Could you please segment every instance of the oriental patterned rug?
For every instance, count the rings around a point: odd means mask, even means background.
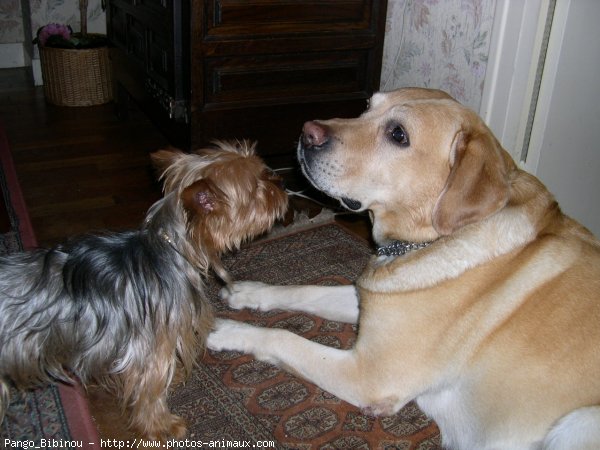
[[[214,441],[274,441],[277,449],[327,449],[440,449],[439,431],[434,423],[427,419],[415,404],[411,403],[392,417],[372,417],[311,384],[271,365],[257,361],[253,357],[233,352],[214,352],[208,351],[190,381],[175,389],[170,399],[172,410],[186,418],[190,431],[189,440]],[[361,272],[373,252],[367,243],[335,223],[331,223],[264,242],[256,242],[224,259],[235,280],[252,280],[280,284],[314,284],[331,285],[350,284]],[[356,327],[300,313],[239,311],[231,310],[217,298],[218,284],[209,285],[210,295],[219,315],[254,323],[263,326],[286,328],[309,339],[338,348],[350,348],[356,337]]]
[[[8,448],[16,446],[28,446],[32,444],[37,448],[78,448],[95,449],[99,443],[96,431],[91,419],[85,398],[79,386],[52,385],[21,393],[11,388],[10,400],[4,420],[0,424],[0,448]],[[17,177],[8,140],[3,127],[0,122],[0,194],[4,203],[5,212],[8,216],[9,229],[0,234],[0,256],[36,247],[37,243]]]

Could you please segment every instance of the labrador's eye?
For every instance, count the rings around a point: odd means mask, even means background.
[[[410,145],[408,135],[405,130],[401,126],[397,125],[397,126],[393,127],[391,131],[391,138],[398,144],[403,147],[406,147]]]

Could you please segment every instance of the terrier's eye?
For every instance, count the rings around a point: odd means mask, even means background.
[[[393,140],[398,144],[403,147],[408,147],[410,144],[408,135],[405,130],[401,126],[397,125],[396,126],[392,128],[390,135]]]

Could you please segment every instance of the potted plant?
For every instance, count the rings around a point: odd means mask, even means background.
[[[73,33],[71,26],[53,23],[45,25],[38,30],[34,43],[38,45],[46,100],[53,104],[63,106],[86,106],[102,104],[111,101],[113,97],[113,86],[107,35],[87,33],[87,8],[88,0],[79,0],[79,5],[81,21],[81,32]]]

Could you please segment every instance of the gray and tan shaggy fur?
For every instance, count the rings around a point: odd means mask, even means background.
[[[92,234],[72,239],[53,248],[0,257],[0,422],[7,410],[10,384],[23,389],[58,380],[70,383],[75,376],[85,384],[98,383],[121,399],[121,406],[130,418],[130,427],[146,438],[182,437],[186,430],[182,419],[170,413],[166,402],[168,389],[176,374],[185,376],[190,373],[212,324],[212,312],[204,297],[204,278],[211,267],[228,282],[228,276],[219,259],[223,252],[237,247],[245,240],[265,231],[286,211],[287,199],[276,179],[255,154],[253,145],[244,142],[235,144],[218,143],[217,147],[188,154],[173,149],[157,151],[152,157],[164,180],[165,196],[150,208],[140,229],[121,233]]]

